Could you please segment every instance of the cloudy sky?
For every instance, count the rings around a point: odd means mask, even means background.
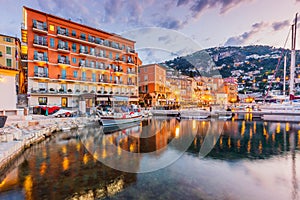
[[[136,48],[145,60],[151,58],[155,61],[173,56],[186,54],[200,49],[218,46],[247,45],[257,44],[270,45],[278,47],[283,47],[296,12],[300,12],[300,0],[162,0],[62,0],[0,0],[1,6],[0,19],[0,33],[20,37],[20,29],[22,18],[22,6],[26,6],[59,16],[68,19],[110,32],[116,33],[137,41]],[[300,40],[297,41],[297,50],[300,46]]]

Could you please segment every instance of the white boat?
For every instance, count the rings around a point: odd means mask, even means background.
[[[191,119],[205,119],[209,117],[210,116],[210,112],[205,110],[200,109],[196,109],[190,110],[191,109],[187,109],[183,110],[180,110],[179,113],[180,118]]]
[[[157,109],[153,109],[149,112],[153,115],[156,116],[177,116],[179,112],[178,110],[165,110],[159,109],[155,110]]]
[[[231,119],[233,115],[231,111],[221,111],[219,112],[218,113],[218,118],[221,119],[228,120],[226,119]]]
[[[99,120],[100,125],[105,126],[103,127],[110,126],[117,126],[123,124],[137,122],[141,121],[142,117],[142,115],[138,113],[128,114],[123,113],[125,114],[119,113],[113,113],[115,114],[104,116],[98,115],[100,119]]]
[[[101,110],[97,110],[97,114],[99,118],[99,124],[105,127],[112,126],[117,126],[123,124],[137,122],[141,121],[142,117],[142,114],[136,105],[132,104],[129,108],[128,105],[128,97],[120,96],[115,96],[114,98],[115,100],[112,107],[107,109],[106,111],[99,109]]]

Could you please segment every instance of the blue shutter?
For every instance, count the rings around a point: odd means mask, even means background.
[[[38,76],[38,66],[34,66],[34,76]]]
[[[66,29],[66,36],[69,36],[69,32],[67,28]]]
[[[48,76],[48,68],[44,68],[44,71],[46,75],[47,78]]]
[[[96,74],[94,72],[92,75],[92,81],[95,82],[96,80]]]
[[[57,26],[57,32],[59,35],[61,30],[60,26]]]
[[[48,62],[46,61],[48,61],[47,52],[44,52],[44,61]]]
[[[47,23],[45,22],[44,21],[43,26],[44,30],[47,31]]]
[[[64,69],[62,69],[62,79],[66,79],[66,70]]]
[[[61,59],[61,55],[58,55],[58,61],[59,63]]]
[[[36,51],[34,51],[34,60],[38,60],[38,52]]]
[[[37,28],[37,22],[34,18],[33,21],[33,27]]]
[[[70,49],[68,47],[68,42],[65,42],[65,46],[66,50]]]

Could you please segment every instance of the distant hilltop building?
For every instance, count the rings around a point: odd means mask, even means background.
[[[135,50],[135,41],[130,40],[117,35],[100,30],[75,22],[29,8],[23,7],[22,45],[23,60],[26,64],[28,79],[28,88],[29,106],[31,107],[42,105],[67,107],[71,108],[78,107],[78,101],[85,101],[87,109],[98,104],[105,104],[114,100],[114,95],[127,96],[130,102],[138,103],[138,84],[137,80],[138,72],[138,67],[142,64]]]

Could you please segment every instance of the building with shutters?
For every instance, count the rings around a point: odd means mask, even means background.
[[[137,80],[138,72],[138,67],[142,64],[135,50],[135,41],[130,40],[115,34],[110,33],[70,20],[65,19],[49,14],[44,13],[24,6],[23,11],[22,38],[22,55],[23,61],[27,63],[29,107],[33,107],[38,105],[57,106],[72,108],[79,106],[78,102],[84,100],[87,107],[91,107],[97,104],[105,104],[114,100],[114,96],[124,96],[128,97],[130,102],[138,103],[138,84]]]

